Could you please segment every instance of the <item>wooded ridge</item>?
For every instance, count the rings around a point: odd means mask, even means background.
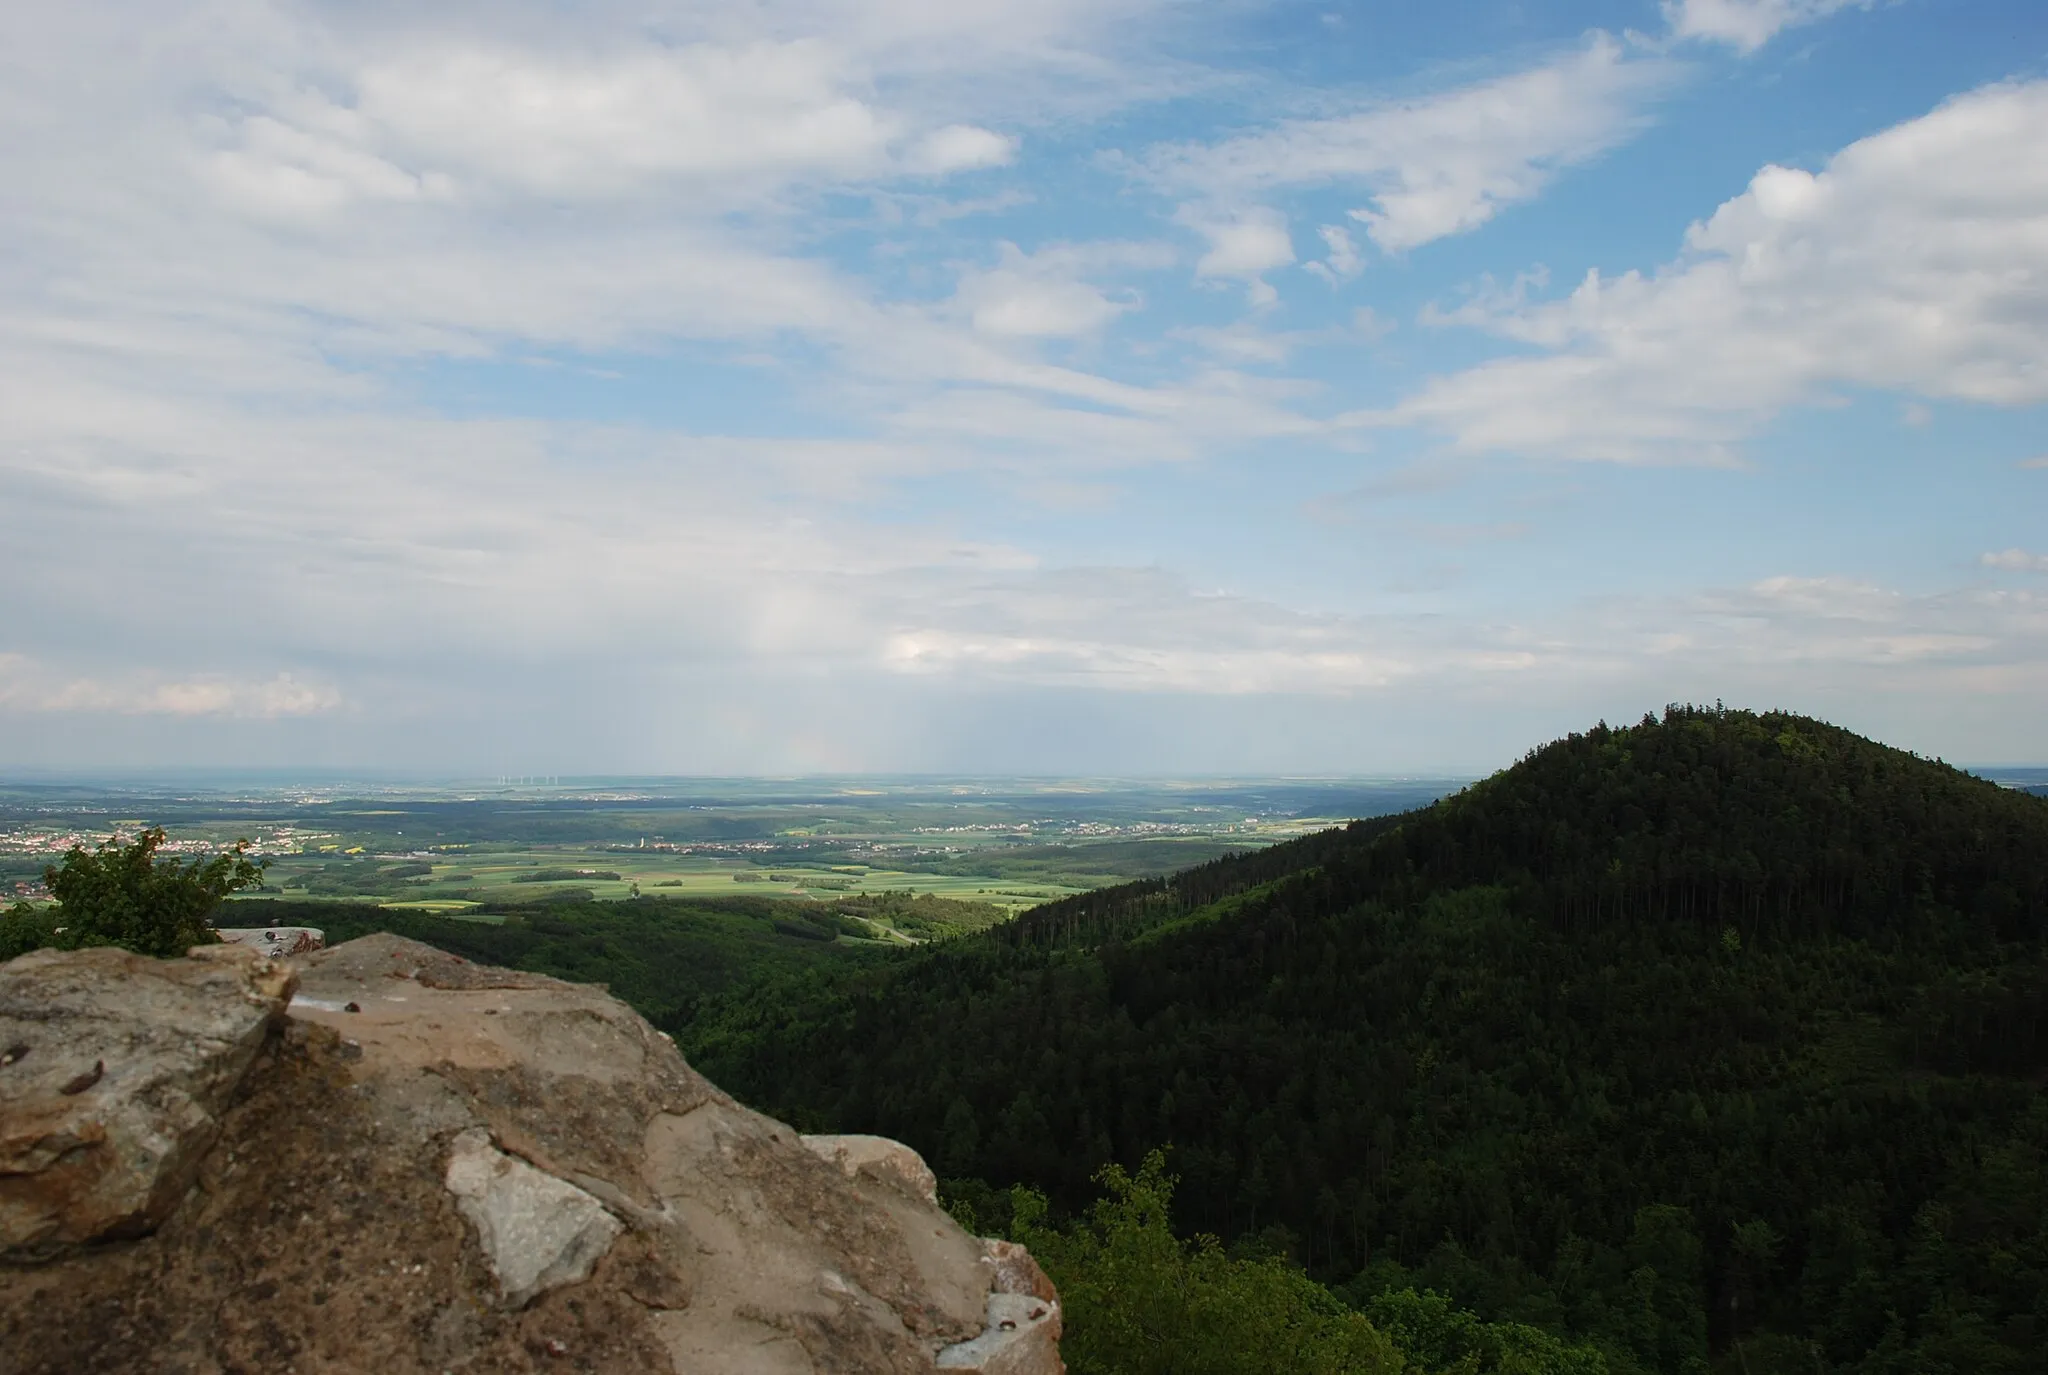
[[[1801,716],[1677,707],[1637,725],[1572,735],[1432,807],[1044,906],[1001,929],[882,962],[812,967],[706,1003],[682,1035],[693,1062],[741,1096],[814,1129],[886,1133],[924,1150],[961,1198],[1024,1181],[1071,1210],[1087,1204],[1097,1167],[1168,1145],[1177,1227],[1292,1256],[1357,1304],[1412,1284],[1437,1287],[1489,1320],[1521,1321],[1597,1342],[1614,1369],[1683,1370],[1734,1351],[1753,1375],[1769,1370],[2035,1370],[2048,1357],[2048,803]]]

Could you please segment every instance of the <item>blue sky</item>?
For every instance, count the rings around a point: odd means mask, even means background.
[[[2018,0],[1707,0],[1379,5],[952,0],[382,4],[103,0],[0,17],[0,767],[301,766],[486,773],[871,771],[1356,773],[1487,769],[1562,731],[1688,699],[1789,707],[1965,762],[2048,761],[2048,9]]]

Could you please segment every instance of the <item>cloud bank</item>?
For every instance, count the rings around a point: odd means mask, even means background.
[[[1551,459],[1734,465],[1775,415],[1873,389],[1928,402],[2013,412],[2048,401],[2048,186],[2031,146],[2048,122],[2048,85],[1987,85],[1853,143],[1827,162],[1688,191],[1712,207],[1661,269],[1596,271],[1559,299],[1523,258],[1516,209],[1581,192],[1617,149],[1657,134],[1674,92],[1839,5],[1724,1],[1671,6],[1670,43],[1567,31],[1407,79],[1285,92],[1206,28],[1237,20],[1160,4],[786,0],[750,5],[463,3],[435,8],[197,0],[148,8],[104,1],[0,14],[0,581],[0,763],[116,729],[125,749],[184,739],[202,754],[245,731],[308,749],[481,757],[540,736],[629,767],[860,767],[990,760],[972,731],[1000,733],[1083,702],[1124,724],[1176,713],[1193,736],[1150,744],[1154,767],[1230,738],[1281,739],[1280,717],[1432,720],[1540,703],[1749,683],[1931,694],[2025,692],[2047,661],[2033,554],[1977,532],[1943,556],[1978,582],[1959,587],[1779,548],[1629,594],[1493,549],[1553,529],[1504,492]],[[1406,463],[1459,474],[1420,496],[1441,505],[1396,530],[1300,514]],[[917,744],[960,702],[1001,702],[951,744]],[[1660,246],[1605,261],[1654,263],[1692,210],[1659,222]],[[1456,282],[1488,267],[1518,286],[1460,292]]]
[[[1465,452],[1510,451],[1622,462],[1724,461],[1769,418],[1792,405],[1825,400],[1833,388],[1879,388],[1925,398],[2022,407],[2048,399],[2048,165],[2030,152],[2048,121],[2048,81],[1987,87],[1846,148],[1818,172],[1767,165],[1743,192],[1687,232],[1683,256],[1654,273],[1592,273],[1564,300],[1530,302],[1517,293],[1483,296],[1432,317],[1437,323],[1473,326],[1537,351],[1438,379],[1391,410],[1354,416],[1360,424],[1429,425]]]

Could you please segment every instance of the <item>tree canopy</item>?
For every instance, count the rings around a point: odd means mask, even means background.
[[[0,922],[0,959],[44,946],[68,948],[111,945],[164,959],[181,955],[192,946],[217,940],[208,922],[228,893],[260,884],[264,865],[248,857],[249,841],[239,841],[228,851],[206,859],[159,856],[167,837],[163,828],[149,828],[130,841],[114,837],[91,851],[75,845],[59,864],[44,871],[47,885],[56,902],[55,908],[38,910],[19,903]]]
[[[1722,1356],[1764,1371],[2028,1370],[2048,1361],[2048,803],[1802,717],[1688,708],[1568,737],[1434,807],[1036,909],[995,932],[864,967],[814,970],[715,1000],[680,1036],[694,1063],[732,1092],[814,1130],[873,1131],[910,1142],[951,1179],[1030,1184],[1056,1209],[1085,1210],[1102,1161],[1135,1169],[1155,1145],[1174,1146],[1178,1228],[1285,1252],[1366,1312],[1381,1295],[1435,1289],[1490,1323],[1519,1323],[1597,1345],[1613,1371],[1699,1369]]]
[[[1169,1226],[1175,1178],[1167,1173],[1163,1152],[1152,1151],[1133,1174],[1112,1163],[1096,1175],[1104,1194],[1080,1217],[1056,1226],[1044,1195],[1025,1186],[1011,1190],[1008,1233],[1027,1245],[1058,1287],[1067,1324],[1061,1352],[1074,1375],[1262,1375],[1270,1370],[1328,1375],[1608,1375],[1600,1352],[1520,1323],[1486,1323],[1437,1292],[1407,1288],[1377,1295],[1365,1313],[1350,1307],[1282,1255],[1251,1247],[1228,1252],[1213,1234],[1179,1240]],[[971,1230],[982,1223],[971,1208],[954,1205]]]

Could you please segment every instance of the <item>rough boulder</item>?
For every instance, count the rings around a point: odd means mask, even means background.
[[[600,989],[472,964],[397,937],[374,936],[283,963],[231,946],[164,963],[109,951],[39,952],[0,967],[0,1343],[9,1371],[555,1371],[788,1373],[978,1371],[991,1375],[1060,1373],[1058,1296],[1022,1248],[968,1236],[932,1201],[930,1173],[908,1148],[872,1137],[807,1138],[738,1104],[694,1072],[664,1037]]]

